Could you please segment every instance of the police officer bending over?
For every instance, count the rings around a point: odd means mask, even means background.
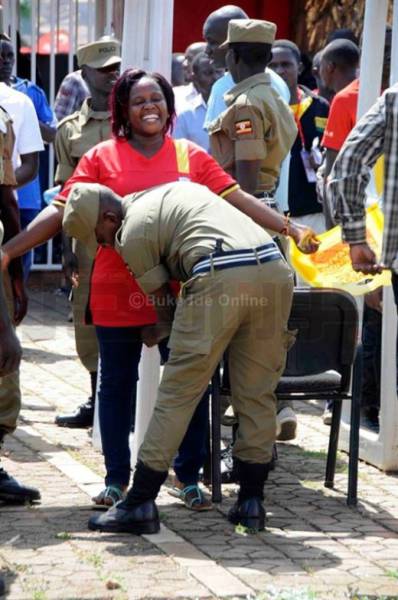
[[[169,335],[170,356],[164,370],[153,415],[138,457],[133,484],[126,498],[102,516],[90,518],[89,529],[133,533],[156,533],[159,529],[159,518],[155,500],[197,405],[225,349],[229,347],[233,407],[239,418],[239,427],[234,448],[240,484],[238,500],[228,516],[231,522],[260,530],[264,528],[263,487],[267,478],[275,435],[275,389],[284,367],[286,354],[291,337],[287,329],[293,290],[293,274],[269,234],[248,217],[204,187],[191,183],[179,182],[161,186],[129,196],[122,200],[104,186],[81,184],[73,188],[65,209],[63,225],[67,234],[78,239],[95,251],[97,243],[115,246],[143,289],[152,298],[158,314],[158,325],[144,328],[142,340],[150,346]],[[170,278],[182,282],[181,296],[175,309],[169,290]],[[292,223],[286,232],[300,242],[301,234]],[[313,251],[316,245],[310,243],[306,250]]]

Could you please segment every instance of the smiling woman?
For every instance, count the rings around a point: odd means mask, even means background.
[[[113,107],[113,115],[112,130],[115,137],[119,139],[126,138],[134,148],[146,155],[151,153],[156,146],[161,147],[163,143],[166,132],[171,129],[175,113],[173,91],[166,79],[160,73],[148,74],[144,71],[135,69],[125,72],[126,77],[122,76],[115,87],[112,101]],[[153,150],[148,150],[148,138],[152,139],[149,147]]]

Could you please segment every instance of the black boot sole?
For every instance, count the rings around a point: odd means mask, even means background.
[[[253,517],[251,518],[243,518],[232,516],[228,516],[228,521],[235,525],[240,525],[250,530],[263,531],[265,528],[265,520],[258,518]]]
[[[81,423],[63,422],[59,422],[55,421],[55,424],[60,427],[78,429],[87,429],[93,426],[93,422],[83,424]]]
[[[88,526],[89,530],[95,531],[115,533],[129,533],[137,535],[148,534],[154,534],[160,532],[160,523],[157,521],[151,521],[138,523],[124,524],[112,523],[104,525],[99,523],[100,524],[94,524],[89,521]]]
[[[19,495],[8,493],[0,493],[0,502],[10,505],[22,505],[28,503],[40,502],[41,498],[40,494],[23,494]]]

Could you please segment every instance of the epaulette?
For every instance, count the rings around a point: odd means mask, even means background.
[[[74,119],[79,116],[80,112],[80,110],[78,110],[73,113],[65,117],[60,121],[57,124],[57,129],[60,129],[63,124]]]

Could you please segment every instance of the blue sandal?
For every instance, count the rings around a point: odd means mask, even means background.
[[[198,511],[207,511],[213,508],[212,504],[208,497],[206,497],[198,485],[194,484],[181,489],[175,486],[168,490],[168,493],[174,497],[178,498],[183,501],[185,505],[189,510]]]
[[[94,505],[94,509],[102,509],[106,510],[113,506],[118,502],[124,499],[126,495],[126,492],[120,486],[116,485],[109,485],[96,496],[92,498]]]

